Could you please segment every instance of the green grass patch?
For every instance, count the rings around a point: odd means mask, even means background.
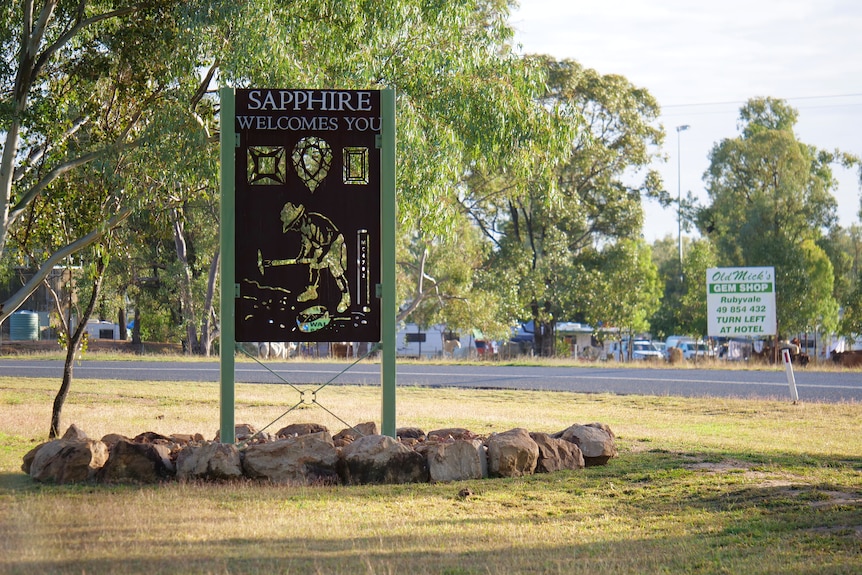
[[[608,574],[677,573],[849,574],[862,572],[862,406],[854,403],[826,404],[730,399],[695,399],[517,391],[398,388],[398,425],[432,428],[459,426],[484,434],[520,427],[554,433],[574,423],[605,422],[616,432],[620,456],[603,467],[514,479],[496,479],[449,484],[342,487],[285,487],[245,481],[226,484],[175,483],[153,486],[39,485],[19,471],[23,455],[46,437],[57,380],[0,378],[0,573],[166,573],[251,573],[404,574],[573,573]],[[64,427],[74,422],[93,438],[114,432],[132,436],[147,431],[214,435],[218,426],[218,384],[76,380],[63,413]],[[344,424],[380,420],[380,390],[374,387],[330,386],[319,392],[316,399],[337,417],[314,405],[292,410],[300,395],[288,386],[239,384],[236,393],[236,420],[275,431],[288,423],[318,421],[337,433]],[[475,495],[462,500],[457,492],[468,485]]]

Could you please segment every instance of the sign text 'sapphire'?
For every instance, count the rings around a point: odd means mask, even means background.
[[[248,110],[275,111],[283,111],[292,110],[296,111],[353,112],[372,111],[371,92],[353,91],[295,90],[250,90],[248,94],[249,101]]]

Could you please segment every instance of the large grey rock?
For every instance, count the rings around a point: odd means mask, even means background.
[[[563,470],[573,470],[585,468],[584,457],[579,447],[574,443],[554,437],[545,433],[530,433],[531,437],[539,447],[539,456],[535,472],[548,473]]]
[[[586,466],[606,465],[609,460],[617,455],[617,450],[615,444],[615,436],[607,425],[599,423],[593,423],[585,425],[575,424],[554,436],[578,445],[583,454]]]
[[[490,436],[486,441],[488,452],[488,468],[489,476],[496,477],[515,477],[532,474],[535,470],[539,454],[539,448],[526,429],[517,428],[508,431]]]
[[[190,443],[179,451],[176,461],[176,474],[179,479],[187,480],[194,479],[221,480],[238,478],[243,476],[241,457],[236,445],[217,442]]]
[[[429,481],[428,465],[425,456],[404,445],[392,437],[380,435],[371,435],[358,438],[343,448],[340,470],[343,481],[347,484],[397,484]]]
[[[488,476],[488,470],[486,450],[481,440],[457,440],[450,442],[440,442],[429,444],[423,450],[427,458],[431,482],[447,482],[471,479],[480,479]]]
[[[103,442],[86,439],[67,439],[63,438],[51,441],[38,446],[25,456],[22,468],[34,480],[42,482],[53,482],[59,484],[83,482],[93,479],[108,459],[108,448]]]
[[[121,440],[114,445],[106,462],[97,475],[98,480],[107,483],[120,483],[124,482],[139,483],[156,483],[172,478],[175,473],[175,468],[170,458],[171,446],[160,444],[140,443]]]
[[[266,443],[249,446],[244,452],[243,467],[245,475],[252,478],[265,479],[275,483],[286,484],[334,484],[338,482],[338,454],[330,434],[324,431],[316,433],[301,435]]]

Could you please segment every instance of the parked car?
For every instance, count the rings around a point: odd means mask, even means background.
[[[692,341],[682,341],[677,344],[678,348],[682,350],[684,359],[693,359],[697,358],[710,359],[715,358],[715,352],[704,343],[696,343]]]
[[[659,360],[664,358],[661,350],[654,346],[652,342],[644,340],[637,340],[633,342],[632,357],[635,360]]]
[[[679,342],[693,342],[694,340],[691,336],[676,335],[672,335],[666,338],[665,345],[665,351],[678,346]]]
[[[625,361],[629,360],[629,353],[631,350],[631,360],[642,360],[652,356],[656,350],[648,340],[635,340],[631,342],[631,349],[629,339],[620,341],[614,341],[606,342],[605,347],[605,355],[608,360]]]
[[[696,355],[698,358],[716,358],[716,351],[703,341],[696,342],[694,338],[687,336],[674,335],[667,338],[665,351],[664,352],[666,358],[672,348],[677,348],[682,351],[684,359],[694,359]]]

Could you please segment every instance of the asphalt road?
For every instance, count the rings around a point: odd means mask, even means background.
[[[397,369],[397,385],[403,386],[448,387],[487,389],[512,389],[698,397],[726,397],[790,399],[789,385],[784,371],[623,368],[610,366],[590,367],[519,367],[492,365],[438,365],[400,364]],[[290,384],[303,388],[329,383],[341,385],[380,385],[380,368],[378,364],[361,363],[345,371],[347,364],[307,362],[274,362],[262,366],[254,363],[238,362],[235,371],[236,382]],[[84,360],[74,367],[75,378],[137,380],[219,382],[219,362],[149,362]],[[835,402],[862,402],[862,373],[842,372],[820,372],[800,368],[794,371],[800,401]],[[0,360],[0,376],[61,378],[63,362],[43,360]]]

